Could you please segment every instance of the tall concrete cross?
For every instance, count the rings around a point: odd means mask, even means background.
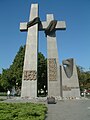
[[[28,31],[27,35],[26,48],[25,53],[24,64],[23,71],[22,84],[21,93],[21,97],[29,97],[33,98],[37,97],[37,61],[38,45],[38,24],[36,24],[30,27],[27,27],[28,23],[28,22],[24,23],[20,23],[20,31]],[[29,22],[30,20],[31,22],[34,18],[38,17],[38,4],[32,4],[31,7]]]
[[[47,71],[48,77],[47,76],[48,80],[48,95],[51,96],[62,96],[62,83],[61,79],[62,81],[61,77],[62,77],[60,72],[60,68],[58,54],[57,44],[56,39],[56,35],[55,31],[58,30],[65,30],[66,28],[66,26],[65,21],[57,21],[56,27],[54,29],[52,33],[47,35],[46,38],[47,36],[47,61],[48,59],[47,64],[47,69],[48,73]],[[53,14],[47,14],[47,20],[46,22],[42,22],[42,26],[43,26],[42,30],[45,30],[51,21],[55,19],[54,18]]]
[[[44,22],[43,21],[39,27],[38,24],[36,24],[30,27],[26,27],[28,26],[28,22],[24,23],[20,23],[20,31],[28,31],[26,45],[25,55],[24,62],[23,73],[22,82],[21,97],[29,97],[33,98],[37,97],[37,61],[38,45],[38,31],[41,30],[45,31],[48,26],[50,22],[53,18],[51,17],[47,17],[47,21]],[[59,64],[59,63],[58,60],[57,49],[55,36],[55,32],[54,31],[52,35],[47,35],[47,40],[48,46],[47,44],[48,50],[48,59],[51,60],[50,62],[56,61],[56,64]],[[34,18],[38,17],[38,4],[32,4],[31,7],[30,16],[29,21],[33,20]],[[64,30],[66,28],[65,23],[64,21],[58,21],[56,27],[55,26],[55,31],[58,30]],[[54,51],[53,47],[55,47],[55,56],[54,56],[50,54],[54,54]],[[48,79],[50,79],[50,78],[49,73],[48,75]],[[51,87],[51,89],[49,86],[49,90],[54,88]],[[52,80],[54,81],[55,80],[51,78],[51,80]],[[55,84],[52,85],[56,86],[56,82]],[[59,65],[58,66],[57,68],[59,69]],[[48,69],[50,68],[48,65]],[[57,92],[59,91],[61,90],[57,90]],[[59,81],[57,84],[60,83]],[[58,78],[54,79],[57,80],[57,79]],[[47,16],[49,16],[48,14]],[[50,46],[50,50],[49,48]],[[48,72],[50,72],[49,70]],[[58,76],[60,76],[59,74]],[[55,65],[54,66],[55,68]],[[56,95],[56,92],[55,93]],[[60,95],[60,92],[59,93]]]

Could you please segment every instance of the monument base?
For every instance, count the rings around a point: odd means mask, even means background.
[[[32,80],[34,81],[30,81],[22,80],[22,86],[21,93],[21,97],[26,98],[36,98],[37,96],[37,81]],[[31,91],[32,91],[32,92],[31,93]]]
[[[68,59],[63,61],[62,70],[62,92],[63,96],[62,94],[63,98],[68,99],[73,99],[80,98],[80,91],[78,78],[77,71],[74,59],[72,58]]]

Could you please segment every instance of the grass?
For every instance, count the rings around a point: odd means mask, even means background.
[[[44,120],[45,118],[45,114],[47,110],[46,106],[44,104],[40,104],[28,103],[0,103],[0,120]]]

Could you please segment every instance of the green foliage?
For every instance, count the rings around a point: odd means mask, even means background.
[[[84,89],[89,89],[90,87],[90,71],[84,71],[84,68],[80,67],[82,66],[77,66],[78,78],[79,78],[80,88],[82,92]]]
[[[47,89],[47,59],[42,55],[44,54],[40,53],[38,55],[38,84],[37,82],[38,86],[38,90],[43,89],[45,92]],[[45,85],[45,89],[44,87]]]
[[[11,88],[11,83],[10,85],[11,80],[10,77],[11,79],[11,74],[9,69],[3,69],[3,71],[1,77],[1,84],[6,91],[7,87],[8,89]]]
[[[44,104],[40,104],[28,103],[0,103],[0,120],[44,120],[45,116],[45,114],[47,110],[46,106]]]
[[[22,45],[17,53],[17,55],[16,55],[12,65],[10,67],[11,71],[13,71],[12,75],[13,73],[13,79],[16,85],[16,83],[18,83],[18,87],[21,87],[21,82],[23,70],[24,59],[25,51],[25,45],[23,48]]]
[[[1,77],[1,84],[2,86],[5,90],[10,89],[14,86],[16,86],[16,83],[18,83],[18,87],[21,87],[21,81],[22,77],[23,65],[24,59],[25,49],[25,45],[23,48],[22,45],[16,55],[12,65],[11,65],[9,69],[3,69]]]
[[[5,92],[1,92],[0,90],[0,96],[7,96],[7,93]]]
[[[4,90],[1,83],[2,83],[1,78],[1,73],[0,75],[0,92],[4,91]]]
[[[19,89],[20,91],[21,87],[22,78],[23,68],[24,61],[25,49],[25,45],[24,47],[22,46],[21,46],[15,57],[13,62],[9,69],[3,69],[2,74],[0,76],[0,84],[4,89],[5,92],[8,88],[9,90],[12,89],[13,85],[17,90]],[[45,90],[46,88],[47,90],[47,64],[46,60],[42,53],[38,53],[38,89],[40,89],[38,90],[43,89],[44,85],[46,86]],[[18,83],[17,85],[15,84]]]

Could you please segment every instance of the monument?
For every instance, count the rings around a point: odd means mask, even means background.
[[[60,67],[59,63],[57,46],[56,41],[56,30],[65,30],[66,28],[66,26],[65,21],[58,21],[54,20],[54,18],[53,14],[47,14],[47,21],[45,21],[41,22],[38,13],[38,4],[32,4],[31,7],[29,22],[21,23],[20,24],[20,31],[26,31],[28,32],[27,35],[26,47],[25,54],[23,71],[22,82],[21,97],[25,97],[36,98],[37,96],[37,78],[38,72],[37,68],[38,58],[38,31],[45,31],[45,33],[47,40],[47,65],[48,77],[47,75],[48,83],[48,96],[52,96],[56,97],[58,96],[63,97],[67,97],[67,93],[68,94],[65,90],[65,86],[72,88],[71,93],[72,96],[79,96],[79,87],[75,66],[74,62],[70,62],[70,64],[73,63],[73,67],[69,67],[70,69],[66,70],[68,68],[64,68],[64,64],[69,65],[65,64],[70,60],[63,61],[63,65]],[[68,79],[71,81],[69,86],[68,85]],[[72,70],[73,72],[74,73],[72,78]],[[75,82],[72,85],[71,83]],[[70,77],[66,77],[66,75],[68,76]],[[74,86],[75,83],[75,88]],[[78,87],[78,92],[77,90]],[[73,61],[72,59],[71,61]],[[65,69],[66,71],[65,73]],[[73,80],[74,78],[74,81]]]
[[[56,26],[53,27],[52,31],[47,34],[46,33],[47,41],[47,70],[48,78],[47,76],[48,80],[48,96],[62,96],[62,89],[61,80],[60,75],[61,77],[60,72],[59,63],[58,52],[57,48],[56,35],[56,30],[65,30],[66,28],[66,26],[64,21],[58,21],[54,20],[54,18],[53,14],[48,14],[47,17],[47,23],[48,21],[50,25],[51,22],[53,22],[51,28],[56,21]],[[49,30],[50,32],[50,29],[48,25]]]
[[[25,23],[20,23],[20,30],[23,31],[28,31],[27,35],[26,48],[25,52],[24,65],[23,69],[22,84],[21,93],[21,97],[31,97],[31,98],[35,97],[33,98],[37,97],[37,61],[38,45],[38,24],[33,25],[32,23],[31,27],[29,22]],[[30,16],[29,21],[31,21],[36,18],[38,17],[38,4],[32,4],[31,7]]]
[[[62,65],[62,94],[63,98],[68,99],[73,99],[81,97],[80,96],[80,91],[78,79],[77,71],[75,63],[75,60],[72,58],[68,58],[70,59],[63,60]]]

